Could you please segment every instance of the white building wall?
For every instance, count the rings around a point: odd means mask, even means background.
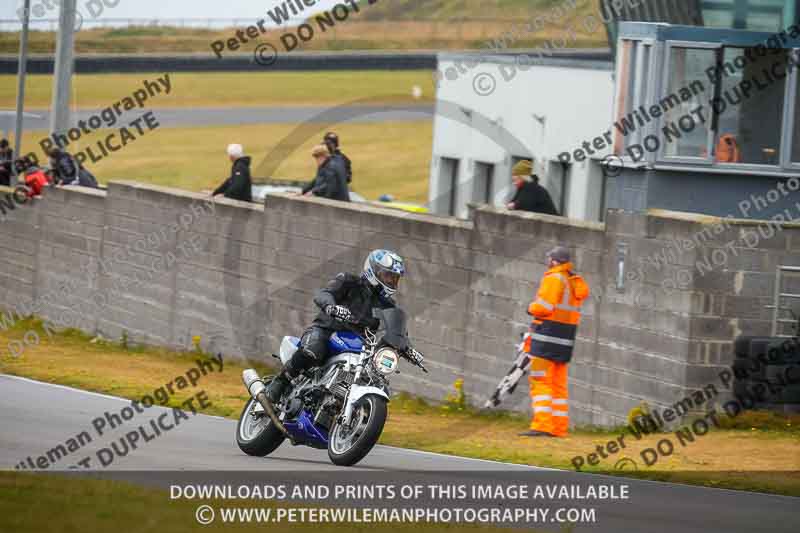
[[[493,205],[502,206],[511,194],[512,157],[533,157],[536,171],[552,195],[560,190],[562,168],[558,161],[558,153],[574,150],[607,130],[611,124],[613,91],[612,64],[606,61],[541,58],[530,58],[524,61],[508,56],[484,56],[480,64],[474,65],[475,55],[439,54],[439,67],[442,77],[438,84],[430,185],[430,202],[435,212],[445,214],[449,196],[449,180],[441,176],[441,157],[460,159],[456,216],[467,216],[466,202],[472,201],[473,175],[476,161],[494,164]],[[610,151],[606,148],[585,162],[571,164],[568,173],[569,182],[565,214],[571,218],[599,220],[602,186],[602,170],[598,162]]]

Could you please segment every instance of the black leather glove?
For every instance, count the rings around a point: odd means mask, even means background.
[[[348,322],[352,320],[352,314],[349,309],[343,306],[335,305],[328,305],[325,309],[325,313],[336,319],[344,322]]]
[[[424,361],[424,357],[422,353],[413,348],[409,348],[406,353],[406,357],[412,362],[417,365],[421,365]]]

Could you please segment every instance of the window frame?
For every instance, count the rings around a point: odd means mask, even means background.
[[[662,133],[665,117],[663,113],[657,120],[657,130],[656,135],[662,143],[654,155],[655,162],[663,164],[687,164],[695,166],[711,167],[715,165],[713,153],[715,133],[711,126],[707,126],[708,130],[706,137],[706,157],[674,156],[665,155],[667,144]],[[659,94],[664,97],[668,95],[671,51],[676,48],[686,49],[713,50],[717,55],[723,47],[721,43],[698,41],[668,40],[664,46],[662,56],[662,75],[659,85]],[[711,99],[705,101],[705,105],[711,108]],[[709,115],[708,120],[713,123],[713,116]],[[656,105],[655,101],[651,98],[652,105]]]
[[[781,151],[780,164],[782,169],[791,170],[800,172],[800,153],[798,156],[798,161],[792,161],[792,146],[794,142],[795,126],[795,113],[798,104],[796,96],[798,87],[798,68],[792,68],[792,72],[787,74],[786,83],[786,92],[784,102],[784,114],[783,112],[784,129],[781,133]],[[800,64],[800,48],[789,49],[790,56],[794,55],[794,60]],[[789,64],[793,60],[790,57]]]
[[[774,165],[751,163],[721,163],[714,161],[715,155],[712,155],[719,135],[719,130],[710,129],[706,147],[707,159],[670,156],[664,156],[665,142],[660,148],[655,163],[661,165],[684,164],[699,168],[710,168],[720,170],[751,172],[755,174],[770,175],[784,173],[788,171],[800,172],[800,160],[792,162],[791,148],[793,139],[795,118],[794,114],[798,104],[794,96],[798,81],[798,68],[794,68],[786,74],[783,98],[783,111],[780,138],[780,160]],[[727,48],[744,48],[740,46],[726,46],[722,43],[697,42],[693,41],[666,41],[662,58],[662,77],[659,89],[661,94],[665,94],[665,89],[669,84],[669,55],[672,48],[691,48],[716,49],[719,55]],[[787,48],[788,54],[794,54],[796,60],[800,60],[800,48]],[[658,121],[658,134],[660,139],[663,125],[663,114]],[[709,118],[714,124],[713,109],[710,98],[708,104],[712,114]]]
[[[650,101],[654,94],[654,86],[657,81],[658,62],[660,57],[658,40],[651,38],[644,38],[640,39],[623,39],[623,42],[630,42],[632,47],[626,48],[624,44],[617,49],[624,50],[624,61],[618,61],[616,72],[616,80],[620,80],[631,55],[635,52],[635,63],[631,73],[635,78],[633,99],[630,109],[634,110]],[[616,128],[615,124],[621,120],[622,116],[620,91],[618,89],[613,108],[613,122],[611,126],[611,131],[613,135],[613,152],[622,159],[625,164],[634,164],[633,160],[627,153],[626,148],[633,144],[641,144],[641,140],[652,131],[653,123],[647,123],[636,130],[632,136],[624,137]],[[648,64],[644,65],[645,49],[649,49]],[[625,96],[626,103],[631,96],[626,91]],[[646,94],[642,94],[643,84],[646,88]],[[618,149],[616,139],[621,140]],[[646,78],[642,74],[646,72]]]

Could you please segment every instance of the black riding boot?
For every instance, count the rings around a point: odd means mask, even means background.
[[[313,358],[308,356],[303,349],[298,349],[292,357],[284,366],[281,371],[274,379],[268,388],[267,395],[268,399],[274,404],[278,403],[283,396],[291,392],[291,381],[300,375],[302,371],[312,366],[313,362]]]

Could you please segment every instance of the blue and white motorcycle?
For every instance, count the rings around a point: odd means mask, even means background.
[[[237,429],[237,443],[242,451],[252,456],[266,456],[274,451],[288,438],[293,444],[328,450],[329,459],[336,465],[349,466],[356,464],[368,454],[380,437],[387,417],[387,404],[390,397],[389,376],[398,371],[399,359],[403,357],[426,372],[422,354],[410,347],[406,328],[407,318],[400,308],[379,311],[383,330],[363,329],[363,337],[351,331],[336,332],[330,338],[330,358],[320,367],[307,370],[294,380],[292,391],[277,405],[274,419],[268,415],[265,393],[272,377],[261,378],[255,370],[250,369],[243,371],[243,381],[251,396],[240,417]],[[286,336],[282,340],[279,359],[285,364],[298,349],[299,338]]]

